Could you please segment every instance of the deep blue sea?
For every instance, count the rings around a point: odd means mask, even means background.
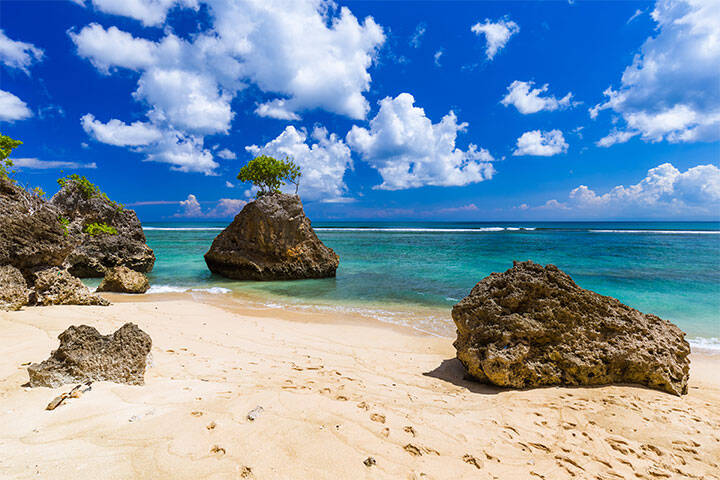
[[[648,222],[438,223],[318,222],[313,225],[322,241],[340,255],[340,266],[334,279],[281,282],[236,282],[212,275],[206,268],[203,258],[213,239],[228,222],[203,223],[148,223],[144,225],[148,243],[158,258],[150,278],[154,292],[200,289],[207,292],[250,298],[269,305],[346,310],[447,335],[454,331],[450,315],[450,308],[486,275],[511,268],[513,260],[531,260],[543,264],[552,263],[571,275],[580,286],[618,299],[638,309],[672,321],[685,330],[694,345],[720,349],[720,222]]]

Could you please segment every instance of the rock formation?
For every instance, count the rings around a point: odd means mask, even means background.
[[[155,258],[153,252],[146,244],[146,239],[140,223],[134,211],[126,209],[108,199],[106,195],[84,179],[70,178],[65,180],[61,190],[51,198],[51,202],[68,222],[67,229],[76,246],[65,259],[65,265],[72,274],[79,277],[102,277],[106,269],[116,266],[124,266],[140,272],[148,272],[153,269]],[[86,233],[89,224],[104,224],[115,229],[116,233],[101,233],[94,235]]]
[[[318,239],[313,230],[309,219],[305,215],[300,198],[296,195],[290,195],[277,193],[263,195],[256,200],[247,204],[228,227],[215,238],[210,249],[205,255],[206,264],[212,272],[228,278],[240,280],[283,280],[334,277],[340,260],[333,250],[327,247]]]
[[[150,287],[147,277],[142,273],[130,269],[124,266],[118,266],[106,270],[104,278],[96,290],[99,292],[113,292],[137,294],[145,293]]]
[[[18,310],[24,305],[28,303],[29,291],[25,280],[21,272],[16,268],[10,265],[0,266],[0,310]]]
[[[60,221],[61,214],[59,210],[42,198],[18,186],[6,178],[0,178],[0,265],[13,265],[25,274],[38,267],[60,266],[74,246]]]
[[[673,324],[654,315],[642,313],[614,299],[581,288],[566,274],[553,265],[542,266],[529,261],[515,262],[512,268],[503,273],[493,273],[477,284],[466,298],[453,307],[452,316],[457,328],[456,355],[472,376],[483,382],[505,387],[523,388],[553,385],[595,385],[615,383],[639,384],[678,395],[687,393],[690,349],[682,331]]]
[[[43,306],[56,305],[96,305],[105,306],[111,303],[99,295],[93,295],[80,279],[72,275],[65,269],[58,267],[50,268],[36,271],[33,275],[34,279],[34,290],[31,295],[30,303]]]
[[[57,350],[53,351],[48,359],[39,364],[32,364],[28,368],[31,387],[43,386],[55,388],[64,384],[91,381],[109,381],[137,385],[143,384],[147,358],[152,344],[151,338],[133,323],[127,323],[111,335],[103,336],[93,327],[85,325],[72,326],[59,335],[60,344]]]

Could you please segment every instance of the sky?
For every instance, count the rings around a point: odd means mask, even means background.
[[[0,1],[0,132],[25,142],[13,153],[19,182],[54,194],[58,177],[72,173],[88,176],[115,200],[135,209],[142,221],[231,218],[255,195],[251,187],[236,180],[239,169],[256,155],[290,156],[304,171],[299,190],[307,213],[314,220],[686,220],[720,220],[720,0],[596,1],[424,1],[228,0],[83,0],[31,1]]]

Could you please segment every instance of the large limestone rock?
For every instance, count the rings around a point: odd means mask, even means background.
[[[74,246],[73,240],[67,234],[59,219],[61,215],[60,210],[42,198],[22,188],[5,178],[0,178],[0,265],[12,265],[26,274],[36,268],[61,265]]]
[[[127,323],[111,335],[103,336],[93,327],[85,325],[72,326],[59,335],[60,344],[57,350],[53,351],[48,359],[39,364],[35,363],[28,367],[30,386],[34,387],[43,386],[55,388],[64,384],[91,381],[109,381],[137,385],[143,384],[147,358],[152,344],[151,337],[134,324]]]
[[[146,244],[146,239],[140,223],[134,211],[126,209],[111,201],[103,194],[99,192],[90,193],[75,181],[67,180],[59,192],[52,197],[51,203],[60,210],[62,217],[69,219],[68,231],[77,246],[70,252],[64,264],[72,274],[79,277],[103,277],[107,268],[122,266],[141,272],[148,272],[153,269],[155,258],[153,252]],[[94,236],[83,232],[87,224],[103,223],[116,229],[117,234],[99,234]]]
[[[147,277],[142,273],[130,269],[124,266],[118,266],[107,270],[103,280],[96,290],[99,292],[114,292],[136,294],[141,294],[146,292],[150,287]]]
[[[467,297],[453,307],[452,316],[457,327],[456,354],[471,375],[483,382],[505,387],[521,388],[554,385],[594,385],[616,383],[630,383],[643,385],[678,395],[687,393],[690,349],[682,331],[671,323],[651,314],[644,314],[614,299],[581,288],[566,274],[553,265],[542,266],[529,261],[515,264],[504,273],[493,273],[478,283]]]
[[[31,303],[43,306],[54,305],[96,305],[105,306],[111,303],[99,295],[93,295],[87,287],[83,284],[81,280],[70,274],[67,270],[57,267],[53,267],[37,271],[33,274],[34,280],[34,290],[31,296]]]
[[[19,310],[23,305],[27,304],[30,291],[28,290],[26,282],[21,272],[16,268],[10,265],[0,266],[0,310]]]
[[[229,226],[215,238],[210,249],[205,255],[206,264],[212,272],[229,278],[241,280],[284,280],[313,278],[334,277],[340,260],[333,250],[327,247],[318,239],[313,230],[309,219],[305,215],[300,199],[297,195],[277,194],[267,194],[246,205]]]

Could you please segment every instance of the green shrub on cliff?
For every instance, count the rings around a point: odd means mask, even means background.
[[[22,142],[11,138],[11,137],[0,134],[0,178],[10,179],[10,174],[15,173],[11,169],[13,165],[12,161],[9,157],[13,150],[22,144]]]
[[[62,226],[64,230],[64,236],[68,236],[69,232],[68,227],[70,223],[70,220],[65,217],[61,216],[57,218],[59,222]]]
[[[66,177],[58,178],[57,183],[63,188],[72,184],[76,185],[86,199],[89,199],[95,197],[100,197],[110,204],[116,207],[118,211],[125,209],[123,205],[110,200],[106,193],[102,192],[98,186],[89,181],[86,177],[75,174],[71,174]]]
[[[279,160],[269,156],[262,155],[255,158],[242,168],[237,178],[241,181],[246,182],[250,182],[259,189],[258,196],[270,193],[279,192],[281,186],[290,183],[296,185],[295,192],[296,194],[299,186],[299,180],[302,175],[301,168],[288,157],[284,160]]]
[[[104,223],[90,223],[85,226],[83,232],[91,236],[104,235],[104,234],[111,235],[115,235],[118,233],[115,228]]]

